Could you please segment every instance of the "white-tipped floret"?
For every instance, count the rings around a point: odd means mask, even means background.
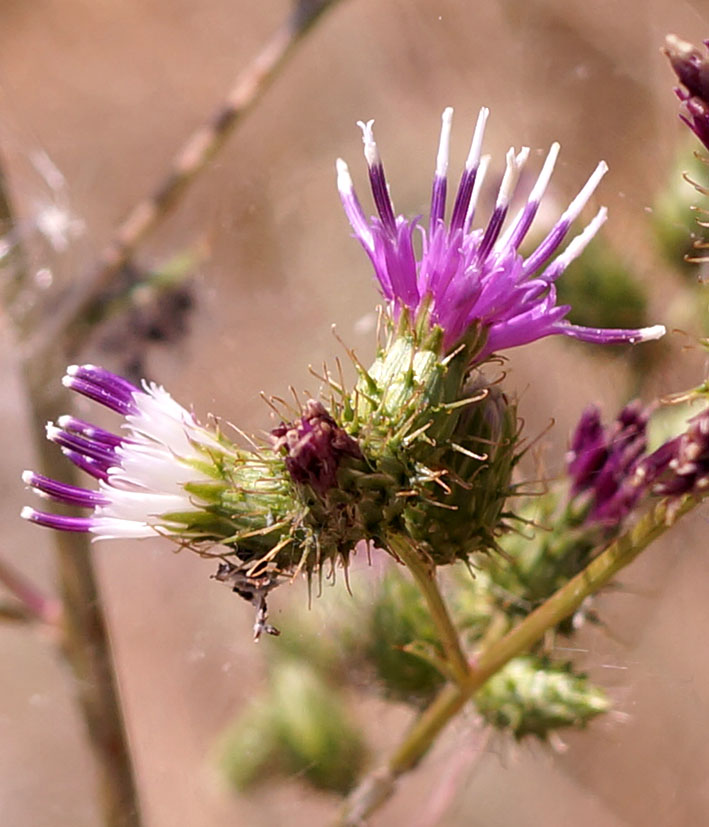
[[[580,256],[583,251],[607,219],[607,207],[601,207],[595,216],[583,230],[582,232],[575,236],[560,255],[559,254],[548,268],[555,273],[560,273],[567,268],[570,263]]]
[[[514,148],[510,148],[506,156],[506,169],[500,186],[496,203],[496,207],[504,207],[508,205],[514,192],[520,173],[529,156],[529,147],[524,147],[516,154]]]
[[[479,159],[479,164],[473,187],[464,225],[464,232],[468,232],[477,203],[491,160],[491,155],[486,155]]]
[[[370,168],[380,164],[381,160],[379,154],[373,131],[374,120],[372,119],[366,122],[358,121],[357,124],[362,131],[362,138],[364,146],[364,153],[367,164]]]
[[[34,480],[35,476],[31,470],[23,470],[21,477],[22,481],[27,485],[33,485]]]
[[[45,425],[46,437],[49,441],[56,441],[57,438],[62,432],[61,428],[57,427],[53,422],[50,421]]]
[[[544,163],[541,171],[529,195],[528,202],[534,202],[539,203],[542,199],[547,187],[555,166],[560,150],[560,143],[554,142],[551,146]]]
[[[574,221],[581,212],[602,179],[608,170],[608,164],[604,161],[600,161],[596,168],[584,186],[562,215],[560,220],[570,223]]]
[[[638,341],[650,341],[657,340],[666,334],[666,326],[659,324],[639,329],[638,332],[639,334]]]
[[[452,125],[453,111],[453,107],[447,107],[442,114],[442,124],[438,149],[435,174],[437,178],[446,178],[449,161],[450,139]]]
[[[31,521],[37,513],[37,510],[29,506],[25,506],[21,509],[20,516],[23,519]]]
[[[480,162],[480,157],[486,124],[489,114],[489,109],[483,106],[479,113],[470,148],[465,167],[468,172],[474,169]]]
[[[368,250],[373,250],[374,244],[371,231],[354,192],[354,186],[347,163],[339,157],[336,161],[337,181],[337,187],[347,216],[358,237]]]
[[[344,195],[352,194],[354,187],[347,163],[343,159],[339,158],[336,161],[337,183],[338,191]]]

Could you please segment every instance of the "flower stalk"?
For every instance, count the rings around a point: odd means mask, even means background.
[[[481,653],[460,683],[446,685],[432,703],[416,720],[403,741],[384,765],[368,775],[348,799],[337,823],[341,825],[356,825],[385,803],[395,790],[396,779],[415,767],[426,754],[439,734],[489,678],[513,658],[527,651],[544,636],[546,632],[574,613],[588,596],[595,593],[610,582],[617,573],[628,565],[649,545],[699,502],[698,498],[687,494],[678,504],[665,497],[636,524],[612,543],[581,572],[563,586],[519,624]]]
[[[436,582],[435,567],[432,562],[427,563],[420,551],[406,536],[392,534],[387,537],[387,546],[406,566],[417,584],[426,602],[432,619],[437,629],[448,667],[457,682],[464,683],[470,673],[470,666],[461,646],[459,637]]]

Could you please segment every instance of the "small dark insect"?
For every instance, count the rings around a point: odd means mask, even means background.
[[[230,585],[233,591],[255,607],[257,611],[254,626],[254,640],[258,641],[263,633],[275,636],[280,635],[280,631],[275,627],[267,623],[268,611],[266,598],[269,591],[280,583],[277,574],[267,572],[263,574],[250,575],[243,569],[229,562],[220,562],[217,572],[212,578]]]

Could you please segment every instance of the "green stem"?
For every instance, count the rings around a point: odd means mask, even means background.
[[[470,674],[470,667],[460,643],[459,637],[437,585],[436,579],[435,566],[424,558],[422,553],[409,538],[398,534],[392,534],[387,537],[387,546],[404,564],[410,571],[421,591],[427,604],[432,619],[436,627],[446,660],[457,682],[464,682]]]
[[[632,528],[616,540],[583,570],[503,637],[483,651],[467,676],[458,685],[448,684],[416,721],[387,763],[366,777],[347,800],[338,825],[356,825],[381,806],[393,794],[398,777],[415,767],[432,745],[439,734],[486,681],[514,657],[524,653],[560,622],[574,613],[586,598],[608,584],[613,577],[636,558],[645,548],[699,502],[693,496],[687,496],[677,504],[664,499]]]

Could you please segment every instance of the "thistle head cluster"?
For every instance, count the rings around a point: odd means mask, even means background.
[[[63,417],[46,432],[81,470],[97,479],[97,490],[67,485],[27,471],[24,480],[41,495],[91,513],[77,517],[25,508],[26,519],[56,529],[91,532],[96,538],[164,536],[223,562],[217,576],[258,606],[257,632],[265,628],[265,594],[282,578],[304,570],[309,576],[339,562],[345,564],[360,541],[386,549],[394,535],[405,535],[428,561],[441,566],[496,547],[506,522],[505,501],[514,488],[513,473],[521,447],[515,405],[481,369],[497,351],[556,334],[602,343],[637,342],[662,336],[663,326],[620,331],[578,327],[564,320],[569,307],[557,304],[555,283],[569,263],[578,256],[606,219],[605,208],[564,248],[567,235],[607,169],[602,162],[538,247],[525,258],[519,251],[539,209],[560,149],[554,143],[518,215],[509,218],[511,201],[529,149],[510,150],[492,214],[484,228],[474,229],[473,219],[488,160],[481,155],[487,110],[481,110],[450,216],[446,221],[447,173],[452,110],[446,108],[437,155],[428,228],[395,213],[371,123],[362,124],[365,153],[377,216],[367,220],[343,161],[338,161],[338,186],[347,217],[372,263],[386,303],[386,336],[368,370],[355,359],[358,377],[351,391],[326,376],[334,395],[328,408],[314,399],[271,431],[269,443],[243,447],[225,436],[217,421],[204,426],[161,387],[145,382],[141,388],[92,364],[69,368],[65,385],[109,408],[125,419],[119,433],[111,433],[74,417]],[[620,492],[604,490],[595,482],[595,515],[622,508]],[[579,469],[591,447],[579,445]],[[604,460],[625,462],[614,448]]]

